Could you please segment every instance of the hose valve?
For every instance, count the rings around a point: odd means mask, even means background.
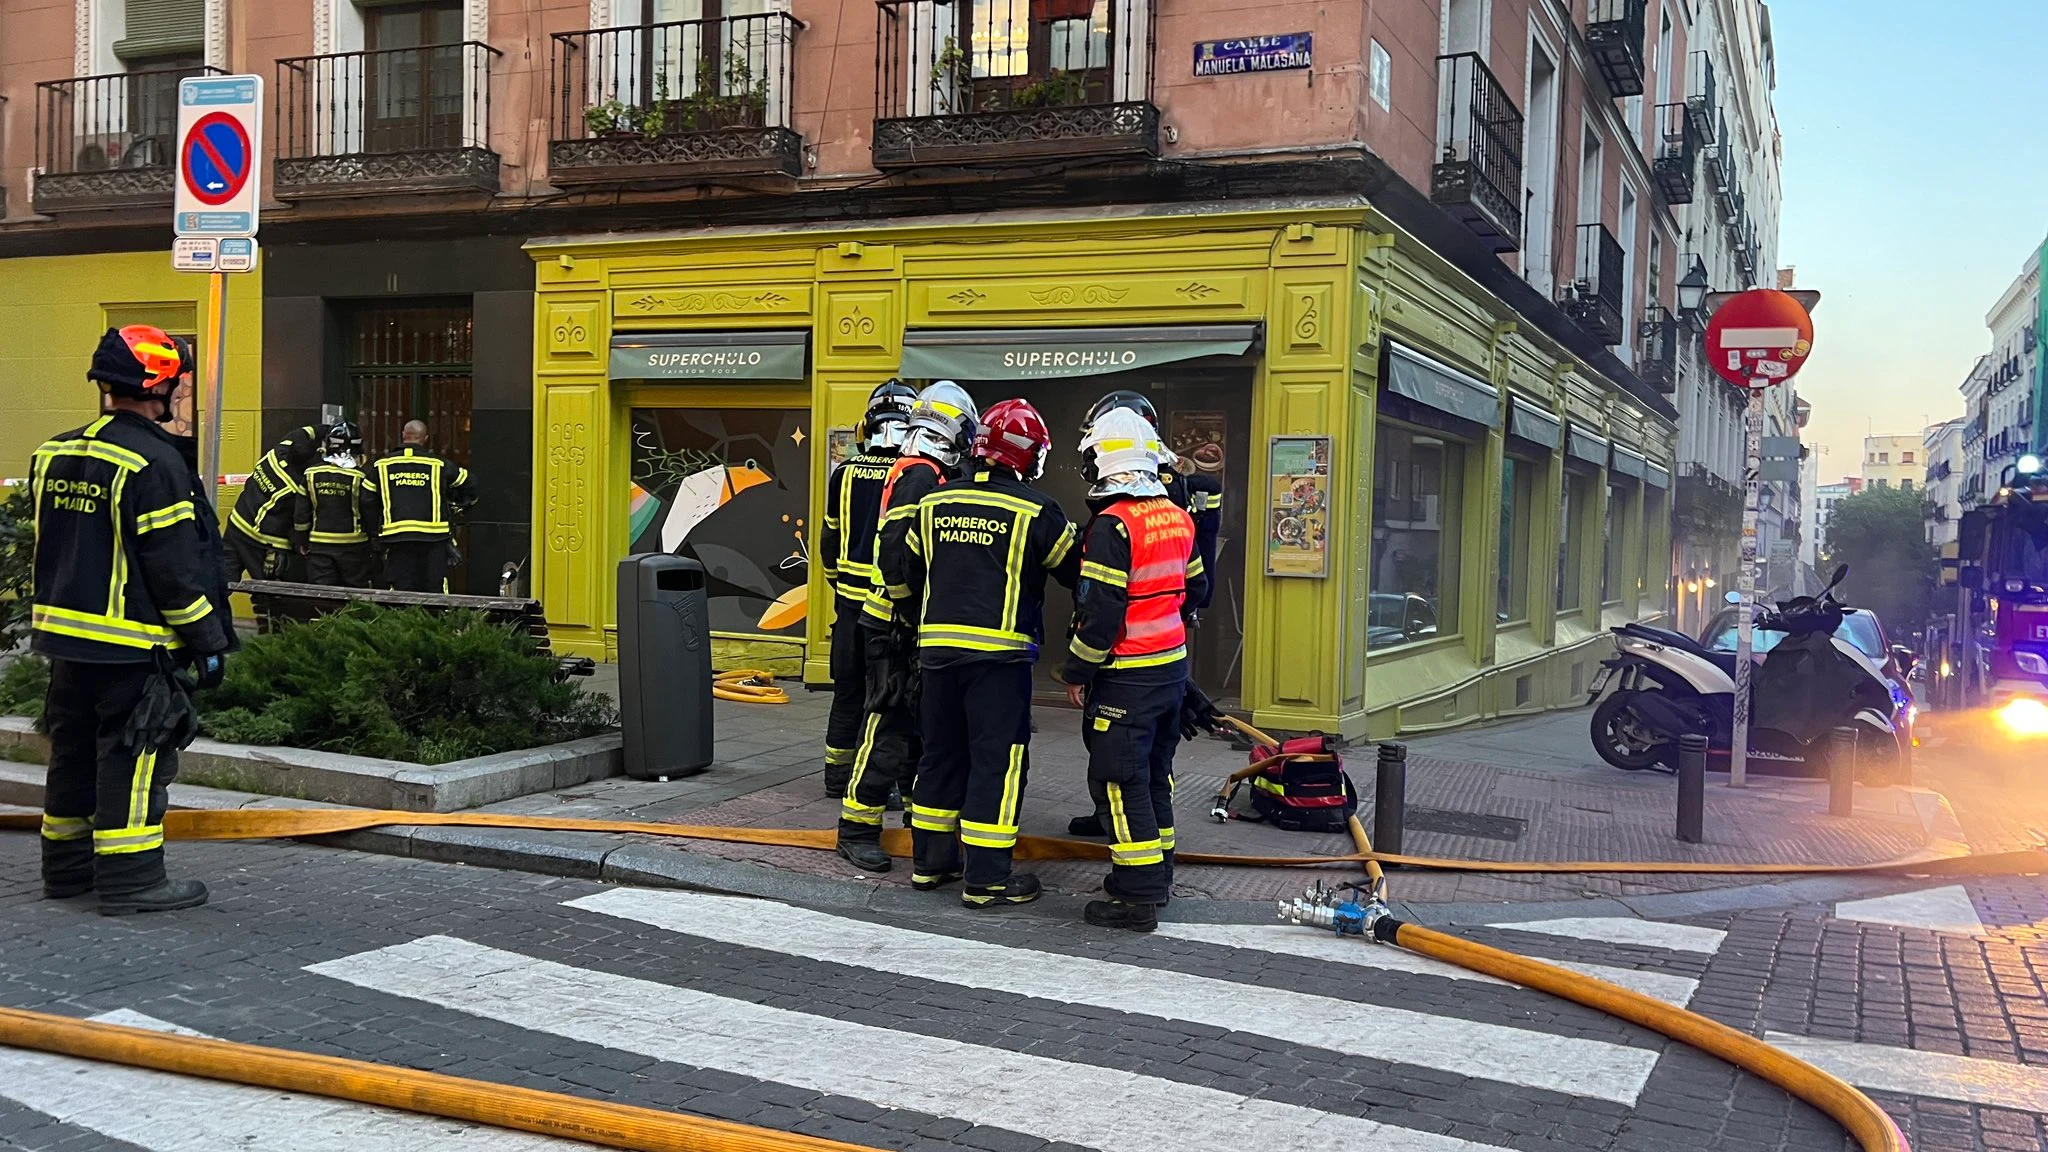
[[[1388,913],[1385,904],[1375,895],[1356,883],[1335,890],[1326,889],[1319,880],[1316,886],[1290,901],[1277,902],[1278,917],[1282,922],[1331,931],[1338,935],[1365,935],[1372,923]]]

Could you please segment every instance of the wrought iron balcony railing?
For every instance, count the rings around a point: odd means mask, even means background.
[[[1699,136],[1687,106],[1683,104],[1658,105],[1659,142],[1653,165],[1653,177],[1659,190],[1668,203],[1676,205],[1692,203],[1698,166]]]
[[[179,82],[185,78],[220,73],[218,69],[199,65],[45,81],[36,85],[36,164],[40,171],[33,184],[33,206],[40,213],[161,206],[168,209],[173,192]]]
[[[785,11],[554,34],[550,104],[550,181],[559,187],[669,183],[717,175],[801,174],[803,141],[793,127],[793,54],[800,21]]]
[[[490,148],[490,70],[500,52],[482,43],[470,42],[422,47],[339,53],[278,60],[278,152],[273,175],[279,195],[288,199],[429,191],[497,190],[500,158]]]
[[[879,0],[873,159],[878,168],[894,168],[927,164],[975,164],[1159,153],[1160,118],[1152,101],[1153,5],[1143,0],[999,0],[988,3],[932,4],[917,0]]]
[[[1615,97],[1640,96],[1644,91],[1644,55],[1647,0],[1589,0],[1586,34],[1587,45],[1611,95]]]
[[[1673,315],[1662,306],[1652,305],[1647,309],[1637,336],[1638,352],[1636,363],[1637,375],[1647,384],[1661,393],[1670,394],[1675,391],[1677,380],[1677,353],[1682,330]]]
[[[1515,251],[1520,248],[1522,225],[1521,207],[1523,115],[1476,53],[1439,56],[1438,126],[1439,158],[1433,168],[1431,198],[1499,252]]]
[[[1567,314],[1584,329],[1610,346],[1622,343],[1624,337],[1625,257],[1621,245],[1602,223],[1578,225],[1574,278],[1565,285],[1561,303]]]
[[[1709,53],[1703,50],[1691,52],[1688,60],[1687,93],[1686,102],[1688,113],[1703,144],[1712,144],[1720,138],[1715,135],[1716,124],[1720,115],[1714,68]]]

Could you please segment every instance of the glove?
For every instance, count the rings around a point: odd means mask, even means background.
[[[1180,730],[1184,740],[1192,741],[1204,732],[1215,731],[1223,722],[1222,715],[1196,684],[1190,679],[1185,689],[1180,712]]]
[[[145,681],[140,697],[130,712],[122,731],[121,746],[126,753],[139,753],[146,748],[160,752],[187,747],[196,737],[199,730],[198,716],[191,699],[192,682],[173,662],[164,648],[157,648],[153,654],[156,669]],[[210,658],[219,664],[222,658],[216,655]]]
[[[208,690],[219,686],[223,682],[225,671],[225,654],[214,653],[198,657],[195,661],[196,685],[199,690]]]
[[[1196,610],[1191,610],[1183,613],[1183,620],[1185,628],[1191,631],[1199,629],[1200,623],[1200,612]]]

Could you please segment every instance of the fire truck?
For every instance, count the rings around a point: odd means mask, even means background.
[[[2017,736],[2048,736],[2048,474],[2041,454],[2029,452],[2004,469],[1999,488],[1985,504],[1964,514],[1958,529],[1959,653],[1967,670],[1960,685],[1963,705],[1992,708],[2008,732]]]

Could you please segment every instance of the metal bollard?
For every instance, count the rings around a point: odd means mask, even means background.
[[[1829,797],[1828,814],[1837,817],[1850,817],[1853,813],[1855,779],[1856,780],[1858,733],[1853,727],[1835,727],[1830,736],[1831,743],[1828,765]]]
[[[1703,843],[1704,783],[1709,738],[1698,734],[1685,734],[1680,737],[1677,774],[1676,835],[1681,842]]]
[[[1405,779],[1408,750],[1404,744],[1392,742],[1379,743],[1376,771],[1372,841],[1375,851],[1392,854],[1402,854],[1405,817]]]

